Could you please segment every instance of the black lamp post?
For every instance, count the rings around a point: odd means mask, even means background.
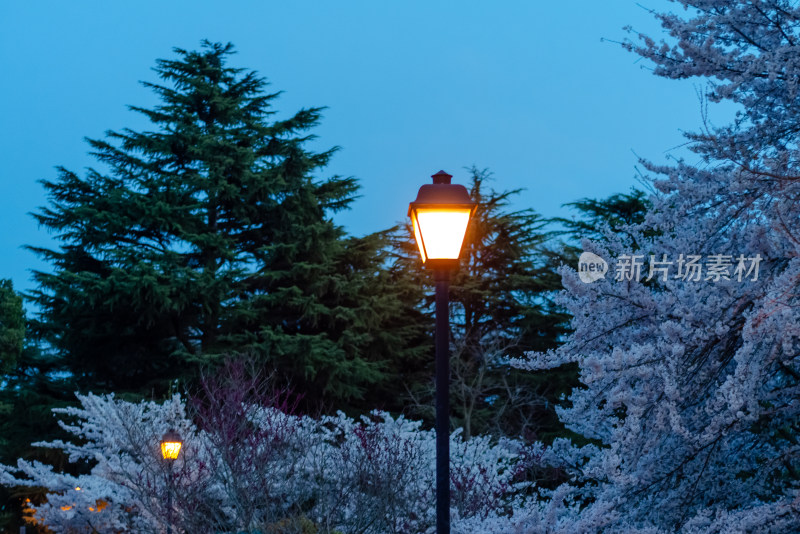
[[[416,240],[425,267],[434,270],[436,327],[435,332],[436,372],[436,500],[437,534],[450,534],[449,441],[449,282],[451,272],[458,267],[459,258],[468,223],[476,207],[465,187],[451,183],[452,176],[441,170],[432,176],[433,184],[423,185],[419,190],[417,199],[408,206]]]
[[[160,443],[162,455],[163,459],[169,463],[169,477],[167,491],[167,513],[168,533],[172,534],[172,477],[173,463],[178,457],[182,444],[181,436],[174,430],[170,430],[164,434]]]

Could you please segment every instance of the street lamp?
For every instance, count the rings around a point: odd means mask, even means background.
[[[166,460],[170,461],[170,463],[178,457],[182,444],[181,436],[174,430],[170,430],[163,435],[161,442],[161,447],[162,457]]]
[[[162,456],[164,460],[168,462],[169,466],[169,475],[167,491],[167,511],[168,533],[172,534],[172,475],[173,463],[178,457],[182,444],[182,440],[180,435],[176,431],[171,429],[163,435],[160,444]]]
[[[465,187],[451,183],[452,176],[442,170],[432,176],[433,184],[423,185],[419,190],[416,200],[410,204],[409,211],[417,244],[425,267],[433,270],[435,282],[435,306],[436,322],[435,337],[436,383],[436,500],[437,534],[450,534],[449,439],[449,282],[451,272],[457,268],[460,254],[469,221],[476,208]]]

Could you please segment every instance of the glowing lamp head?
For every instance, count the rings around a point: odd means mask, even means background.
[[[175,430],[170,430],[162,436],[161,445],[162,456],[165,460],[169,460],[171,461],[177,459],[182,445],[182,440],[179,434]]]
[[[476,207],[464,185],[451,184],[451,176],[442,170],[432,176],[434,183],[421,186],[416,200],[410,204],[409,211],[417,244],[419,248],[423,263],[427,268],[452,270],[457,266],[468,224]]]

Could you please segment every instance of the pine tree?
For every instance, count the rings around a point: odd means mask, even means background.
[[[395,306],[396,293],[382,286],[380,251],[383,237],[348,238],[331,220],[332,213],[348,207],[358,189],[355,179],[343,177],[317,178],[336,149],[316,153],[306,149],[310,129],[320,120],[321,108],[303,109],[286,120],[275,120],[273,105],[278,93],[265,93],[267,83],[254,72],[227,66],[233,46],[204,42],[201,51],[174,50],[178,59],[161,59],[154,69],[164,84],[145,83],[161,100],[153,109],[130,107],[150,119],[151,130],[108,132],[105,140],[88,140],[102,169],[90,169],[83,178],[62,167],[56,180],[43,182],[51,202],[34,216],[61,241],[60,249],[33,249],[53,265],[53,272],[35,272],[39,287],[31,296],[41,310],[35,328],[62,356],[82,389],[164,393],[173,379],[190,376],[200,367],[216,362],[220,353],[253,352],[313,401],[356,398],[383,379],[384,360],[404,356],[405,345],[391,329],[381,330]]]

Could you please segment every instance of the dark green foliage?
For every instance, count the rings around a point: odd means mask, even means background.
[[[21,304],[21,297],[13,293],[10,283],[3,285],[9,291],[5,294],[6,302],[13,302],[13,316],[22,319],[22,336],[15,346],[20,348],[16,355],[13,367],[7,365],[0,388],[0,463],[13,466],[18,458],[41,461],[53,465],[66,466],[67,462],[60,451],[29,446],[32,441],[57,439],[64,436],[51,411],[55,407],[64,407],[74,399],[74,384],[58,358],[51,357],[41,351],[35,340],[25,337],[25,317]],[[16,532],[22,524],[21,511],[24,499],[41,500],[45,493],[34,488],[16,488],[0,487],[0,528],[0,531]],[[35,529],[29,528],[29,532],[40,532]]]
[[[0,280],[0,361],[2,365],[3,375],[0,384],[0,455],[1,461],[12,462],[30,444],[31,429],[40,427],[41,421],[52,419],[48,406],[54,406],[54,399],[63,398],[63,393],[59,388],[60,381],[52,375],[60,369],[53,362],[44,357],[30,340],[26,340],[26,319],[22,304],[22,296],[16,293],[10,280]],[[41,412],[42,406],[47,411]]]
[[[0,371],[7,371],[14,368],[23,348],[25,333],[25,318],[22,303],[22,297],[14,291],[11,279],[0,279]]]
[[[632,189],[630,193],[624,194],[616,194],[601,200],[585,198],[565,205],[575,209],[579,214],[579,218],[556,218],[551,221],[561,225],[564,230],[554,233],[568,236],[571,246],[576,247],[582,237],[598,242],[604,239],[602,231],[606,227],[613,232],[626,232],[625,226],[643,223],[646,212],[650,205],[643,191]]]
[[[315,262],[287,261],[268,265],[261,274],[262,287],[239,309],[240,333],[233,337],[235,346],[269,355],[279,375],[288,377],[298,392],[302,392],[306,401],[335,400],[337,404],[326,409],[373,408],[377,405],[394,408],[399,405],[393,395],[387,396],[387,391],[394,388],[405,361],[416,359],[422,350],[413,344],[420,336],[414,323],[404,319],[413,310],[402,299],[401,288],[392,285],[392,275],[383,267],[386,260],[386,234],[378,233],[359,238],[337,239],[327,252],[329,258],[320,258]],[[314,254],[315,250],[307,250],[306,255]]]
[[[478,357],[481,352],[480,346],[491,339],[503,346],[510,357],[517,357],[530,350],[543,350],[553,347],[557,338],[564,333],[566,316],[554,308],[547,297],[554,288],[545,278],[548,272],[540,252],[547,240],[546,221],[531,209],[509,211],[510,199],[522,191],[515,190],[498,193],[486,185],[491,176],[488,171],[471,168],[470,195],[479,206],[467,233],[460,270],[452,278],[452,299],[456,303],[452,326],[456,336],[464,340],[469,357]]]
[[[222,353],[252,352],[315,402],[356,399],[385,379],[386,361],[406,355],[400,334],[387,327],[397,306],[395,292],[386,288],[380,253],[385,237],[348,238],[330,219],[331,213],[349,206],[358,188],[353,178],[317,178],[335,150],[316,153],[305,148],[309,130],[320,120],[321,108],[303,109],[287,120],[271,120],[276,93],[265,93],[266,82],[254,73],[225,65],[233,46],[205,42],[200,52],[176,49],[177,60],[158,60],[155,70],[165,85],[146,83],[162,100],[154,109],[131,107],[153,123],[149,131],[107,132],[107,140],[89,140],[94,155],[107,171],[89,170],[84,178],[60,168],[58,180],[44,182],[51,202],[34,216],[63,243],[58,250],[34,249],[54,266],[53,273],[35,272],[39,287],[31,296],[42,310],[35,327],[64,357],[80,388],[162,394],[174,379],[190,377],[203,365],[216,363]]]
[[[563,431],[553,408],[577,383],[574,371],[557,370],[535,373],[517,370],[508,364],[508,359],[522,356],[527,351],[553,349],[567,330],[568,316],[553,305],[551,297],[561,286],[543,251],[548,238],[546,221],[531,209],[509,211],[509,202],[520,190],[498,192],[486,186],[490,173],[471,168],[470,194],[479,206],[465,241],[462,267],[452,280],[454,353],[453,364],[453,404],[460,409],[466,435],[487,431],[548,441]]]

